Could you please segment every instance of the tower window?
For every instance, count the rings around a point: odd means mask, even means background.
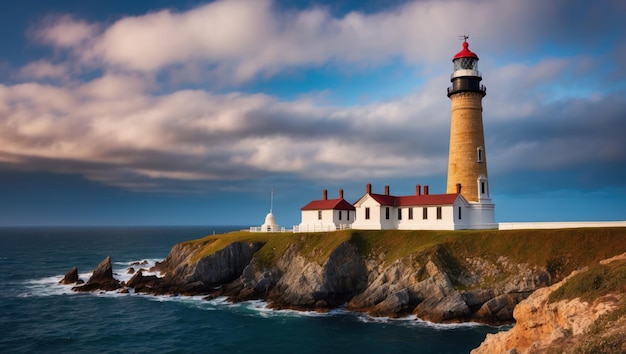
[[[386,207],[386,218],[387,220],[390,219],[390,208],[388,207]]]
[[[370,219],[370,209],[371,208],[367,207],[365,209],[365,219],[368,220]]]
[[[398,208],[398,220],[402,220],[402,209],[400,208]]]
[[[423,210],[423,218],[424,220],[428,219],[428,208],[424,207]]]
[[[320,210],[318,210],[318,220],[322,220],[322,211]]]
[[[436,210],[436,218],[439,220],[443,219],[442,218],[442,207],[437,207]]]
[[[485,194],[485,182],[481,182],[481,194]]]
[[[409,220],[413,220],[413,208],[409,208],[408,211],[408,218]]]
[[[483,148],[482,146],[477,148],[477,162],[479,162],[479,163],[483,162]]]

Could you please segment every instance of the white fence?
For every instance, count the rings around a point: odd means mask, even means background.
[[[271,229],[265,228],[258,226],[260,227],[250,227],[249,231],[252,232],[292,232],[293,230],[285,228],[286,227],[279,227],[275,229]]]
[[[586,222],[502,222],[498,224],[500,230],[508,230],[531,229],[550,229],[573,228],[607,227],[626,227],[626,221],[588,221]]]
[[[341,230],[350,229],[352,224],[341,224],[337,225],[331,224],[307,224],[303,225],[293,225],[293,233],[314,232],[327,232]]]

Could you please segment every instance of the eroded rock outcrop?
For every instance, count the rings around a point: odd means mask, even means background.
[[[79,277],[78,271],[77,267],[72,267],[65,275],[61,281],[59,281],[59,284],[80,284],[84,283]]]
[[[310,309],[321,309],[338,306],[348,301],[351,297],[365,289],[367,282],[367,271],[355,245],[348,242],[344,242],[332,252],[327,260],[322,265],[314,261],[309,261],[299,253],[297,247],[292,246],[279,260],[276,267],[281,276],[272,290],[268,294],[267,299],[273,307],[280,308],[284,307]]]
[[[207,284],[223,284],[231,282],[240,276],[245,268],[251,261],[255,252],[259,250],[263,245],[263,243],[257,242],[243,243],[245,242],[237,242],[231,244],[220,250],[212,254],[205,256],[194,262],[187,260],[179,264],[170,276],[182,280],[187,283],[200,282]]]
[[[123,285],[118,280],[114,278],[112,269],[111,260],[108,255],[94,270],[89,280],[83,285],[72,288],[74,290],[80,292],[86,292],[99,290],[106,291],[112,291],[120,289]]]
[[[350,240],[342,242],[322,258],[302,251],[307,239],[304,235],[291,244],[269,265],[255,254],[266,245],[262,242],[233,242],[216,251],[207,251],[205,247],[212,245],[213,239],[176,244],[163,262],[157,263],[151,271],[158,271],[160,275],[145,275],[144,270],[137,270],[127,284],[122,284],[113,278],[109,257],[98,266],[88,284],[73,289],[77,291],[116,290],[124,285],[136,292],[155,294],[224,296],[235,302],[253,299],[265,299],[273,309],[283,308],[324,311],[345,304],[348,310],[365,312],[375,316],[395,317],[413,314],[422,319],[434,322],[460,322],[469,320],[495,324],[510,323],[513,319],[513,307],[534,290],[546,284],[545,269],[516,264],[504,258],[495,263],[480,259],[465,262],[474,265],[469,268],[459,263],[450,264],[452,257],[443,247],[437,247],[387,263],[385,253],[363,256],[354,242]],[[488,288],[481,287],[484,279],[510,273]]]
[[[549,299],[551,294],[561,287],[566,285],[569,280],[588,270],[585,269],[574,272],[564,280],[551,286],[539,289],[534,292],[516,306],[513,313],[516,323],[511,330],[494,334],[489,334],[480,347],[472,351],[473,354],[515,353],[520,354],[543,353],[558,349],[558,352],[570,352],[566,349],[582,345],[577,338],[581,335],[602,316],[615,310],[626,295],[623,291],[604,295],[590,302],[581,300],[580,298],[568,299],[550,303]],[[620,257],[614,257],[613,260],[626,259],[626,253]],[[622,317],[621,322],[625,322]]]

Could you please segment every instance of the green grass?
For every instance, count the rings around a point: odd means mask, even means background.
[[[299,253],[309,260],[322,264],[339,245],[345,241],[354,242],[363,258],[383,256],[386,264],[411,258],[418,259],[422,256],[437,253],[445,268],[459,274],[466,265],[465,258],[479,257],[495,263],[500,256],[507,257],[514,262],[547,267],[553,276],[553,280],[557,280],[567,275],[577,268],[595,263],[602,259],[626,252],[626,228],[583,228],[579,229],[534,230],[467,230],[463,231],[397,230],[374,231],[350,230],[331,232],[294,234],[290,233],[252,233],[245,231],[209,236],[196,240],[188,241],[183,244],[196,248],[192,262],[222,249],[233,242],[261,242],[265,244],[256,254],[257,259],[265,268],[275,264],[279,257],[292,245],[299,248]]]
[[[386,264],[390,264],[399,259],[403,259],[411,255],[416,255],[424,252],[439,245],[457,241],[462,236],[460,232],[446,231],[431,231],[413,230],[409,231],[401,230],[371,231],[362,231],[352,230],[352,240],[357,246],[361,255],[365,257],[377,256],[381,254],[384,254]]]
[[[238,242],[267,242],[272,233],[252,233],[245,231],[241,231],[237,232],[233,232],[219,235],[211,235],[200,239],[183,242],[182,244],[187,246],[197,248],[194,255],[191,257],[190,262],[196,262],[202,258],[212,254],[223,249],[230,244]]]
[[[617,292],[621,293],[626,292],[626,261],[616,261],[605,265],[597,264],[589,267],[589,269],[576,275],[571,278],[562,286],[550,295],[549,302],[557,302],[561,300],[579,298],[583,301],[589,302],[601,296]]]
[[[325,233],[314,233],[302,234],[299,238],[301,245],[300,254],[310,261],[315,262],[321,265],[329,258],[332,252],[344,242],[351,240],[352,232],[353,231],[346,230],[342,231]]]
[[[277,263],[278,260],[287,249],[290,246],[294,243],[298,236],[298,234],[288,233],[273,233],[268,235],[266,243],[255,255],[260,265],[265,268],[268,268]]]

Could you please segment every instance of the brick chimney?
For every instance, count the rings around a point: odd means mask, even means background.
[[[429,187],[430,186],[426,185],[424,187],[424,195],[429,195]]]
[[[456,186],[456,193],[459,194],[461,193],[462,187],[461,183],[457,183]]]
[[[323,200],[327,200],[328,194],[328,192],[325,188],[323,191]]]
[[[416,194],[417,196],[421,196],[421,186],[422,185],[418,184],[416,186]]]
[[[389,187],[389,185],[385,185],[385,195],[389,196],[390,192]]]
[[[344,197],[344,193],[343,189],[339,189],[339,199],[343,199]]]
[[[371,183],[368,183],[366,186],[366,192],[367,194],[371,194],[372,190],[372,186]]]

